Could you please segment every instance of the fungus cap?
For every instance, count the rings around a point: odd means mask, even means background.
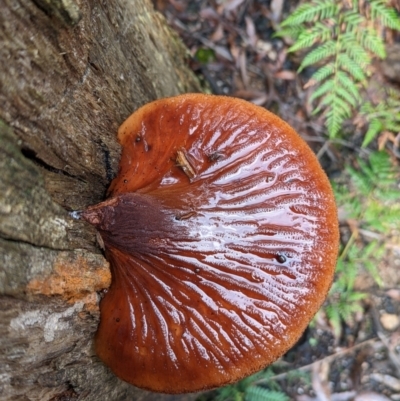
[[[140,108],[123,123],[118,132],[118,138],[123,147],[119,173],[110,186],[110,199],[85,211],[82,217],[96,226],[104,241],[106,256],[111,266],[113,279],[111,287],[101,302],[101,319],[96,338],[96,350],[101,359],[123,380],[149,390],[170,393],[192,392],[225,385],[260,370],[284,354],[298,339],[324,300],[331,283],[337,256],[339,235],[335,202],[329,182],[312,151],[289,125],[265,109],[235,98],[196,94],[189,94],[155,101]]]

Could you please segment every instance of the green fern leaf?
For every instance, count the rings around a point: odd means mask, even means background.
[[[319,88],[314,91],[310,97],[310,101],[312,101],[320,97],[325,95],[333,90],[335,85],[335,81],[331,79],[326,81],[319,87]]]
[[[361,43],[365,48],[369,50],[377,56],[383,60],[386,56],[385,46],[383,41],[374,28],[370,27],[360,32],[359,37]]]
[[[301,25],[291,25],[281,29],[272,36],[277,37],[289,37],[293,39],[297,39],[305,30],[305,28]]]
[[[347,25],[346,30],[347,32],[351,32],[356,30],[357,29],[362,25],[366,23],[366,18],[362,15],[356,11],[352,10],[347,11],[343,12],[342,17],[343,23]]]
[[[343,99],[337,95],[337,91],[331,94],[331,99],[328,98],[323,100],[325,106],[326,105],[332,105],[332,108],[335,108],[343,120],[350,117],[352,111],[350,105]]]
[[[333,40],[329,40],[329,41],[318,47],[314,49],[308,54],[305,57],[302,62],[298,71],[300,72],[302,70],[306,67],[315,64],[323,59],[333,56],[336,52],[336,42]]]
[[[381,188],[384,186],[396,186],[398,173],[396,169],[392,164],[391,160],[388,154],[384,151],[379,151],[371,154],[369,158],[369,162],[373,175],[373,177],[378,179],[377,184],[376,183],[377,188]],[[399,199],[400,197],[400,190],[399,192]],[[388,188],[384,188],[385,190]]]
[[[370,193],[372,189],[371,182],[368,177],[368,176],[363,174],[356,170],[348,166],[346,170],[349,174],[354,185],[359,193],[366,197],[369,196]],[[361,210],[361,203],[360,205],[360,209],[358,212],[358,214]]]
[[[325,95],[322,99],[317,107],[312,114],[316,114],[326,107],[326,114],[327,118],[334,122],[337,121],[342,123],[345,119],[350,117],[352,111],[351,106],[346,100],[339,96],[338,91],[338,87],[334,82],[333,90]]]
[[[349,88],[345,88],[341,86],[337,86],[335,90],[337,96],[338,95],[339,96],[350,105],[355,108],[357,106],[358,102],[358,100],[352,95],[350,91],[346,90]]]
[[[387,121],[386,124],[386,128],[388,131],[395,132],[399,132],[400,130],[400,114],[393,116],[393,121],[391,120]]]
[[[367,51],[362,47],[353,33],[347,33],[342,36],[342,43],[346,43],[345,50],[346,54],[356,63],[362,68],[365,69],[371,62],[371,57]]]
[[[251,386],[246,390],[245,395],[245,400],[248,401],[290,401],[288,396],[282,392],[269,390],[259,386]]]
[[[400,18],[398,14],[395,9],[387,6],[387,1],[377,0],[375,1],[371,1],[370,5],[371,11],[371,18],[374,20],[379,20],[385,26],[391,29],[400,30]]]
[[[346,119],[350,117],[351,111],[348,104],[338,96],[332,96],[329,98],[326,97],[323,102],[330,106],[326,114],[326,123],[330,139],[331,138],[335,138],[340,131],[343,123]]]
[[[382,131],[388,131],[396,133],[400,131],[400,92],[393,90],[386,90],[387,100],[374,105],[372,103],[368,102],[362,105],[360,113],[369,123],[368,129],[365,136],[362,146],[365,147]]]
[[[376,265],[376,263],[374,263],[369,260],[365,260],[364,264],[366,269],[371,276],[378,285],[380,287],[384,286],[383,285],[383,281],[379,274],[379,271]]]
[[[288,50],[290,52],[294,52],[311,46],[318,42],[324,42],[328,40],[331,36],[331,29],[330,27],[318,22],[311,29],[302,31],[299,35],[297,39],[295,44],[291,46]]]
[[[330,138],[334,138],[338,136],[338,134],[340,131],[342,124],[344,120],[342,117],[336,110],[332,109],[327,115],[326,124],[328,132]]]
[[[370,121],[369,126],[362,143],[362,147],[364,147],[368,146],[377,135],[381,132],[383,127],[381,121],[377,119],[374,119]]]
[[[306,3],[298,7],[286,20],[282,22],[281,26],[284,27],[292,25],[297,25],[316,20],[321,20],[335,16],[338,12],[338,8],[336,4],[331,0],[318,0],[310,3]]]
[[[375,180],[375,174],[371,167],[370,163],[368,163],[362,159],[360,158],[359,157],[358,162],[359,167],[361,174],[361,176],[367,180],[369,180],[369,184],[372,189],[373,185],[373,184]]]
[[[302,61],[298,70],[300,72],[307,67],[322,64],[312,76],[306,86],[316,85],[310,99],[316,102],[313,114],[324,111],[326,119],[326,126],[331,138],[337,136],[343,123],[360,104],[360,86],[366,86],[367,78],[372,74],[371,63],[373,57],[385,58],[385,43],[376,29],[377,23],[393,29],[400,29],[400,19],[396,10],[388,5],[390,0],[367,0],[367,8],[356,0],[345,2],[337,0],[314,0],[300,5],[281,25],[282,29],[276,36],[290,35],[295,41],[288,51],[293,52],[311,48]],[[397,133],[400,129],[400,96],[398,102],[393,108],[399,111],[387,113],[389,101],[385,104],[363,106],[363,113],[367,115],[372,113],[384,128]],[[363,146],[371,142],[377,134],[375,131],[378,123],[371,121]]]
[[[237,390],[235,386],[231,385],[218,389],[218,393],[216,397],[215,396],[215,401],[220,401],[237,400],[241,400],[242,398],[241,393]]]
[[[349,72],[350,75],[357,81],[362,81],[365,85],[366,76],[363,69],[360,65],[360,64],[351,59],[349,55],[346,53],[341,53],[338,58],[338,64],[340,68],[344,70]]]
[[[312,76],[310,80],[317,82],[320,82],[324,80],[334,73],[335,69],[333,62],[330,62],[317,70]]]
[[[334,305],[328,305],[325,310],[326,313],[329,320],[329,322],[333,329],[334,335],[337,338],[341,337],[340,336],[342,331],[342,327],[340,314],[338,308]]]
[[[338,71],[336,75],[338,83],[339,83],[341,87],[346,88],[346,89],[353,97],[357,105],[357,103],[362,100],[358,89],[356,84],[346,73],[342,71]]]
[[[351,302],[356,302],[362,300],[366,298],[366,294],[365,293],[357,292],[352,292],[348,294],[347,295],[347,300]]]

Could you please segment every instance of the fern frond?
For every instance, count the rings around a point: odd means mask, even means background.
[[[361,108],[360,114],[368,121],[369,125],[362,144],[363,147],[367,146],[381,131],[388,131],[396,133],[400,131],[400,92],[395,90],[388,90],[386,93],[387,99],[375,105],[369,102],[364,103]]]
[[[218,389],[218,393],[216,397],[215,396],[215,401],[225,401],[232,400],[243,401],[243,398],[241,394],[236,388],[236,387],[232,385],[229,385]]]
[[[350,117],[351,111],[348,104],[344,100],[337,96],[331,96],[328,98],[326,97],[323,101],[325,104],[330,106],[326,114],[326,123],[330,139],[331,138],[336,138],[340,130],[342,125],[345,120]]]
[[[363,69],[360,65],[360,64],[351,59],[350,56],[346,53],[341,53],[338,57],[337,61],[340,68],[346,71],[353,77],[355,81],[360,81],[364,83],[365,86],[366,77],[366,74],[365,74]]]
[[[335,2],[331,0],[317,0],[312,2],[301,5],[284,21],[282,22],[281,26],[284,27],[291,25],[298,25],[316,20],[321,20],[333,17],[338,13],[338,8]]]
[[[348,90],[350,88],[346,88],[338,85],[335,90],[337,96],[340,96],[344,101],[348,103],[348,108],[351,109],[350,105],[354,108],[356,107],[358,103],[358,99],[353,96],[352,92]],[[356,90],[358,97],[359,97],[358,91]],[[349,109],[349,117],[351,113]]]
[[[325,309],[326,314],[330,323],[332,327],[335,338],[339,338],[342,330],[341,318],[338,309],[333,305],[328,305]]]
[[[302,31],[297,38],[296,43],[291,46],[288,50],[288,52],[294,52],[305,48],[310,47],[319,41],[324,42],[330,38],[332,34],[332,30],[330,27],[318,22],[315,26],[309,29]]]
[[[348,74],[343,71],[338,71],[336,75],[338,83],[339,83],[341,87],[345,88],[349,94],[351,94],[354,99],[356,103],[356,104],[361,101],[361,97],[356,83],[350,78]],[[350,100],[349,103],[353,104]]]
[[[259,386],[251,386],[246,389],[245,395],[245,400],[248,401],[289,401],[289,397],[285,393],[277,391],[273,391]]]
[[[362,47],[357,38],[351,31],[342,35],[342,42],[346,44],[344,50],[347,55],[356,63],[362,68],[366,68],[371,62],[371,57],[365,48]]]
[[[288,51],[294,52],[304,49],[310,49],[301,62],[297,72],[300,72],[310,66],[318,66],[317,70],[306,83],[305,88],[315,86],[309,101],[317,101],[313,111],[313,115],[322,111],[325,113],[327,129],[330,137],[335,137],[339,132],[343,123],[361,103],[360,87],[367,84],[367,79],[372,73],[371,63],[374,57],[382,58],[386,57],[385,44],[376,27],[386,26],[390,28],[400,30],[400,18],[398,12],[389,5],[389,0],[367,0],[360,3],[359,0],[350,0],[346,2],[338,0],[313,0],[299,6],[281,25],[283,29],[278,35],[283,37],[286,32],[296,40]],[[391,117],[384,113],[389,104],[370,107],[370,114],[374,114],[384,127],[393,131],[400,131],[400,96],[399,101],[395,106],[388,108],[398,109],[398,115],[391,113]],[[378,122],[374,122],[369,129],[365,138],[364,147],[377,135]],[[372,122],[372,117],[366,120]]]
[[[273,37],[289,37],[293,39],[297,39],[305,30],[305,28],[301,25],[291,25],[290,26],[286,26],[286,27],[281,29],[273,35],[275,36]]]
[[[366,147],[370,143],[371,143],[374,138],[381,132],[383,127],[381,121],[378,119],[372,119],[369,124],[368,129],[365,135],[364,139],[362,143],[362,147]]]
[[[314,49],[308,54],[304,58],[299,68],[299,72],[308,66],[315,64],[320,61],[324,59],[334,55],[336,52],[336,43],[334,40],[330,40],[322,45]]]
[[[370,2],[371,16],[372,20],[380,20],[381,24],[391,29],[400,30],[400,17],[397,12],[394,8],[389,8],[386,1],[379,0],[375,0]]]
[[[347,25],[346,27],[346,31],[349,32],[353,32],[357,29],[360,29],[361,26],[366,24],[367,21],[365,17],[358,12],[353,10],[348,10],[350,11],[344,11],[342,15],[342,23]]]
[[[385,175],[385,177],[392,176],[396,176],[396,170],[393,165],[388,154],[384,151],[372,152],[368,159],[372,170],[376,176],[381,173]],[[396,179],[392,182],[395,183]]]
[[[325,65],[317,70],[311,77],[310,81],[320,82],[324,80],[334,73],[335,69],[334,63],[330,62]],[[308,84],[309,83],[305,84],[308,85]]]
[[[319,88],[314,91],[310,97],[310,101],[312,101],[320,97],[325,95],[333,90],[335,85],[335,81],[332,79],[328,80],[326,80]]]
[[[369,27],[360,32],[359,37],[360,42],[365,48],[369,50],[377,56],[383,60],[386,56],[385,44],[382,39],[378,34],[374,28]]]

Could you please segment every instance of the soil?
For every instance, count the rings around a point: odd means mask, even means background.
[[[190,51],[189,61],[192,68],[200,77],[205,87],[210,93],[236,96],[265,107],[278,115],[295,128],[314,150],[327,174],[332,179],[342,175],[343,165],[377,148],[378,142],[396,159],[396,154],[390,141],[375,141],[367,150],[360,148],[366,127],[360,124],[355,127],[350,120],[347,126],[351,134],[342,139],[327,140],[322,117],[313,115],[308,100],[312,89],[304,87],[313,71],[309,68],[298,75],[296,71],[300,62],[300,55],[287,53],[290,43],[274,36],[279,24],[297,5],[297,1],[279,0],[199,0],[192,2],[181,0],[154,0],[156,8],[165,16],[169,23],[178,33]],[[367,273],[361,274],[357,279],[356,288],[369,294],[362,304],[362,309],[353,318],[351,322],[343,322],[340,337],[336,339],[326,317],[321,311],[313,323],[306,331],[296,346],[274,365],[274,379],[291,400],[304,401],[315,400],[400,401],[400,240],[398,232],[393,232],[387,240],[387,251],[378,268],[384,284],[379,288]],[[376,64],[373,79],[386,85],[398,85],[390,74],[400,69],[399,58],[391,55],[387,60]],[[386,36],[387,45],[395,49],[399,48],[400,36],[390,31]],[[212,392],[201,396],[203,400],[215,400],[218,393]],[[346,231],[346,221],[341,224]]]

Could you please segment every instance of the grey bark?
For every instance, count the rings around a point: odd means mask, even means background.
[[[117,127],[138,107],[154,99],[199,90],[198,83],[184,63],[187,52],[177,37],[154,10],[148,0],[115,0],[111,2],[90,0],[0,0],[0,311],[0,400],[162,400],[183,399],[176,396],[156,395],[137,389],[119,380],[97,358],[93,349],[93,338],[99,319],[98,301],[100,292],[111,283],[108,265],[96,243],[94,230],[86,224],[71,218],[69,211],[82,209],[104,199],[108,185],[117,172],[120,148],[116,140]],[[184,399],[194,399],[191,394]]]

